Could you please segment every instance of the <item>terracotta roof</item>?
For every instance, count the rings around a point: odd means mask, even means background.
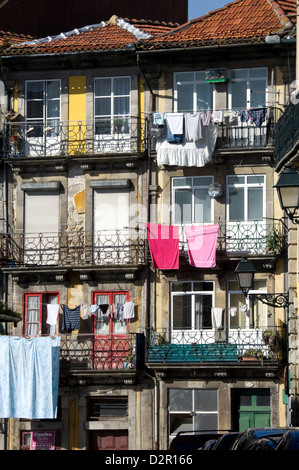
[[[131,20],[120,18],[113,16],[109,21],[87,26],[53,36],[23,42],[8,48],[4,55],[54,54],[88,51],[98,51],[117,50],[124,49],[127,44],[135,44],[138,40],[142,40],[164,34],[177,27],[178,24],[144,20]]]
[[[264,42],[264,37],[272,33],[289,31],[295,28],[296,20],[296,0],[236,0],[220,8],[212,11],[203,16],[188,22],[172,31],[158,37],[152,38],[138,43],[138,48],[149,49],[198,46],[209,44],[226,44],[256,42]]]
[[[4,45],[4,44],[8,45],[13,44],[17,44],[26,41],[34,39],[30,36],[26,36],[21,34],[16,34],[9,32],[0,31],[0,46]]]

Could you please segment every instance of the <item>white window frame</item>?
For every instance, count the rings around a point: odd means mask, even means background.
[[[118,117],[123,117],[129,119],[131,115],[131,99],[132,85],[130,76],[111,76],[113,77],[107,76],[109,77],[96,77],[94,80],[94,120],[96,121],[97,119],[106,118],[107,120],[111,119],[115,119]],[[96,100],[102,98],[111,98],[111,111],[110,115],[96,115]],[[128,113],[120,114],[114,114],[115,106],[115,98],[119,97],[125,97],[129,98],[129,109]],[[115,91],[114,82],[118,79],[129,79],[129,85],[130,89],[128,94],[120,95],[115,95]],[[96,83],[104,80],[110,80],[111,86],[111,91],[110,95],[96,95]]]
[[[171,421],[171,417],[176,415],[184,417],[189,419],[191,423],[191,429],[188,431],[198,431],[196,423],[196,416],[203,415],[215,415],[217,419],[217,425],[216,429],[212,429],[211,431],[218,429],[219,423],[219,390],[214,388],[212,389],[182,389],[174,387],[168,389],[168,416],[169,428],[168,432],[170,441],[174,438],[177,432],[171,434],[171,428],[170,430]],[[187,390],[192,392],[192,399],[187,409],[179,410],[174,411],[170,409],[170,390],[175,390],[178,392]],[[197,409],[195,405],[195,394],[198,390],[199,392],[202,390],[206,393],[216,392],[216,402],[217,410],[211,410]],[[204,425],[202,431],[206,430]]]
[[[231,109],[233,108],[232,103],[232,82],[246,82],[247,86],[246,97],[246,101],[247,105],[244,109],[249,109],[253,108],[251,101],[251,92],[254,86],[254,82],[260,80],[265,80],[265,102],[261,102],[258,106],[253,107],[266,107],[268,102],[268,69],[265,67],[257,67],[255,68],[245,68],[231,69],[229,72],[230,79],[228,85],[228,108]],[[250,72],[256,70],[260,70],[265,72],[265,76],[255,77],[250,77]],[[235,73],[240,71],[246,73],[246,77],[237,78],[231,76]]]
[[[211,174],[206,176],[198,176],[176,177],[172,178],[172,224],[182,226],[190,224],[202,223],[207,224],[213,222],[214,208],[214,200],[215,199],[211,198],[211,204],[210,221],[199,221],[195,220],[195,205],[194,200],[195,196],[194,194],[196,189],[206,189],[208,193],[209,185],[214,183],[214,178]],[[192,192],[192,200],[191,217],[191,221],[187,223],[181,223],[176,221],[175,217],[176,213],[176,209],[175,196],[175,192],[183,189],[190,189]],[[190,179],[191,185],[187,184],[187,183],[183,185],[175,186],[175,180],[185,180]],[[204,182],[205,178],[207,182],[206,184],[196,184],[196,179],[201,178]]]
[[[34,121],[42,121],[44,125],[47,125],[50,121],[55,120],[59,120],[60,122],[61,116],[61,79],[50,79],[48,80],[27,80],[25,83],[25,107],[26,111],[25,112],[27,124]],[[43,101],[43,115],[39,117],[31,118],[28,117],[28,113],[27,108],[29,101]],[[35,100],[28,98],[28,87],[29,83],[43,83],[43,98]],[[60,90],[59,97],[51,100],[47,99],[47,84],[50,82],[58,82]],[[55,117],[47,117],[47,103],[50,101],[59,101],[59,115]]]
[[[226,196],[227,218],[227,222],[236,222],[230,220],[230,214],[229,193],[229,189],[234,187],[238,188],[244,188],[244,218],[240,222],[252,222],[254,221],[248,218],[248,207],[249,209],[248,200],[248,188],[261,187],[263,188],[263,197],[262,201],[263,205],[263,214],[261,222],[262,222],[266,215],[266,174],[241,174],[239,175],[226,175],[226,183],[227,191]],[[264,180],[263,183],[249,183],[247,179],[251,177],[263,177]],[[244,183],[229,183],[229,178],[233,177],[237,177],[246,179]]]
[[[206,295],[212,297],[211,310],[215,305],[215,281],[182,281],[186,283],[191,284],[191,290],[189,291],[184,290],[180,291],[173,291],[173,286],[176,284],[182,284],[182,282],[172,282],[170,286],[171,294],[171,316],[170,320],[172,332],[186,331],[190,332],[199,331],[195,327],[196,322],[195,311],[195,295]],[[191,328],[182,328],[174,327],[173,316],[174,301],[174,297],[185,296],[191,296]],[[205,284],[208,283],[212,284],[213,289],[208,291],[203,290],[197,291],[194,289],[194,285],[197,283]],[[211,328],[205,328],[208,330],[214,329],[213,328],[211,319]],[[199,330],[203,329],[202,326]]]
[[[174,112],[183,111],[194,112],[206,109],[198,109],[197,104],[197,91],[196,89],[197,85],[203,85],[208,87],[212,87],[212,108],[207,108],[211,110],[214,108],[215,98],[215,87],[213,84],[207,83],[205,79],[197,79],[195,74],[200,73],[205,74],[205,71],[191,71],[187,72],[180,72],[174,73],[174,81],[173,85],[174,89]],[[179,74],[180,76],[186,75],[186,80],[183,81],[184,84],[189,84],[193,85],[193,110],[178,110],[178,86],[180,85],[180,81],[178,79]],[[189,74],[193,74],[193,79],[191,80],[187,78]]]

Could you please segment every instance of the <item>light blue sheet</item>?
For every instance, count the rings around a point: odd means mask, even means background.
[[[59,379],[59,363],[60,337],[37,337],[29,338],[9,336],[0,336],[0,418],[48,419],[55,419],[57,415],[57,403]]]

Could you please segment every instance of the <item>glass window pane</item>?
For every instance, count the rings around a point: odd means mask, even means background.
[[[232,221],[244,220],[244,188],[238,188],[234,187],[236,188],[229,188],[229,220]]]
[[[253,69],[249,69],[249,77],[253,78],[258,77],[262,77],[266,78],[267,76],[267,69],[263,68],[257,68]]]
[[[177,111],[179,111],[192,112],[194,107],[193,102],[193,84],[182,84],[177,86]]]
[[[209,430],[214,431],[218,429],[218,414],[216,413],[211,414],[205,413],[198,413],[195,417],[195,429],[198,430],[202,430],[206,431]]]
[[[58,100],[48,101],[47,112],[47,117],[50,118],[59,118],[60,114],[60,101]]]
[[[107,79],[97,79],[95,82],[95,95],[98,96],[110,96],[111,94],[111,79],[109,78]]]
[[[175,292],[190,292],[191,290],[191,282],[178,282],[176,283],[172,283],[172,291]]]
[[[175,75],[176,81],[178,84],[182,82],[191,81],[193,82],[194,80],[194,73],[192,72],[187,72],[185,73],[178,73]]]
[[[173,328],[191,328],[191,295],[177,295],[173,297]]]
[[[270,406],[270,395],[269,391],[268,394],[266,391],[266,394],[258,394],[256,398],[256,405],[259,406]]]
[[[174,187],[183,186],[191,186],[192,184],[192,178],[174,178],[173,181],[173,185]]]
[[[263,218],[263,188],[258,187],[252,188],[248,187],[248,220],[262,220]]]
[[[228,183],[229,185],[236,184],[244,184],[245,182],[245,177],[243,176],[231,176],[229,177],[228,178]]]
[[[129,97],[122,97],[120,98],[115,98],[114,101],[114,115],[122,115],[129,114],[129,112],[130,102]]]
[[[247,180],[248,184],[263,184],[264,182],[264,176],[262,175],[256,175],[252,176],[248,176]]]
[[[114,81],[114,94],[117,95],[129,95],[130,93],[130,79],[127,77],[123,77],[121,78],[115,78]]]
[[[59,98],[60,96],[60,82],[58,81],[49,81],[51,82],[47,82],[47,98],[48,100],[51,99]]]
[[[169,407],[170,411],[188,411],[192,410],[192,390],[190,389],[169,389]]]
[[[217,396],[217,390],[213,390],[201,389],[199,390],[194,390],[195,408],[196,411],[217,411],[218,407]]]
[[[212,300],[212,296],[208,295],[195,295],[195,329],[206,328],[210,328],[212,327],[211,316]]]
[[[248,74],[248,70],[246,69],[237,69],[235,70],[231,70],[230,75],[232,79],[235,78],[247,78]]]
[[[210,177],[198,177],[194,178],[194,186],[209,186],[212,182],[213,184],[213,178],[212,176]]]
[[[111,114],[111,98],[97,98],[95,101],[95,116],[110,116]]]
[[[188,223],[192,223],[192,189],[181,189],[175,191],[175,223],[178,224]]]
[[[247,100],[247,82],[245,81],[240,81],[236,82],[231,82],[231,99],[232,107],[233,109],[238,108],[243,108],[247,109],[248,105]]]
[[[213,293],[213,289],[214,287],[213,282],[194,282],[193,285],[193,291],[195,292],[197,292],[202,291],[200,292],[207,291],[212,291]]]
[[[34,119],[42,119],[43,117],[43,102],[41,101],[28,101],[27,104],[27,118]]]
[[[196,75],[196,80],[199,81],[205,81],[206,77],[206,73],[203,71],[199,72],[197,72]]]
[[[195,206],[194,211],[194,222],[199,223],[207,223],[211,222],[211,208],[212,200],[208,194],[208,190],[206,189],[196,189],[194,192],[194,202]]]
[[[251,90],[250,91],[250,106],[253,108],[266,106],[266,84],[265,80],[253,80],[255,81],[251,81],[250,86]]]
[[[170,414],[170,435],[179,433],[177,432],[181,432],[192,431],[193,429],[193,420],[191,416],[189,415],[180,414],[174,413],[176,414]]]
[[[212,109],[213,106],[212,101],[212,97],[213,89],[211,85],[209,84],[197,84],[196,88],[197,96],[197,110],[201,110]]]
[[[230,294],[230,307],[229,311],[230,315],[229,320],[230,324],[230,328],[245,328],[247,324],[247,318],[246,313],[242,313],[241,306],[245,304],[244,294],[240,293],[235,293],[237,294]]]
[[[43,98],[43,93],[44,89],[43,82],[27,82],[27,99],[37,99],[42,100]]]

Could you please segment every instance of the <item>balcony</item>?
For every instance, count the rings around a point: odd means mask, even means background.
[[[83,232],[77,232],[61,233],[50,235],[45,235],[41,233],[37,235],[26,235],[22,234],[18,235],[1,235],[1,252],[0,257],[2,266],[16,267],[33,266],[53,267],[57,266],[62,267],[67,267],[72,266],[79,267],[90,266],[94,267],[119,266],[135,266],[142,265],[145,261],[145,239],[139,231],[129,230],[101,231],[90,234]]]
[[[45,125],[42,121],[18,122],[9,122],[4,125],[3,136],[3,157],[8,158],[43,157],[86,156],[93,156],[109,154],[128,154],[145,151],[147,144],[147,122],[144,118],[130,116],[122,119],[99,119],[92,121],[61,121],[53,120],[50,125]]]
[[[60,367],[62,372],[69,371],[89,372],[90,371],[114,371],[133,372],[143,366],[144,362],[144,336],[139,333],[129,333],[125,335],[114,334],[102,335],[90,334],[75,334],[61,335],[60,352]]]
[[[181,330],[165,328],[157,329],[149,329],[146,340],[146,363],[152,364],[203,363],[208,362],[225,363],[229,362],[238,363],[257,362],[263,364],[280,363],[284,358],[284,353],[283,348],[285,333],[285,326],[280,327],[240,329],[217,329]],[[272,342],[267,334],[270,330]]]
[[[217,241],[216,254],[221,255],[231,256],[235,255],[240,256],[248,255],[267,256],[273,257],[280,256],[283,252],[285,247],[286,237],[285,228],[281,221],[277,222],[255,221],[247,221],[249,222],[238,221],[230,222],[219,221],[210,223],[219,225],[219,229]],[[186,244],[183,226],[181,226],[180,235],[180,253],[183,255],[188,253],[187,242]]]
[[[288,160],[295,156],[298,149],[299,137],[299,104],[290,103],[281,117],[277,123],[275,131],[275,163],[276,171],[278,171],[282,168],[284,164],[288,163]]]

